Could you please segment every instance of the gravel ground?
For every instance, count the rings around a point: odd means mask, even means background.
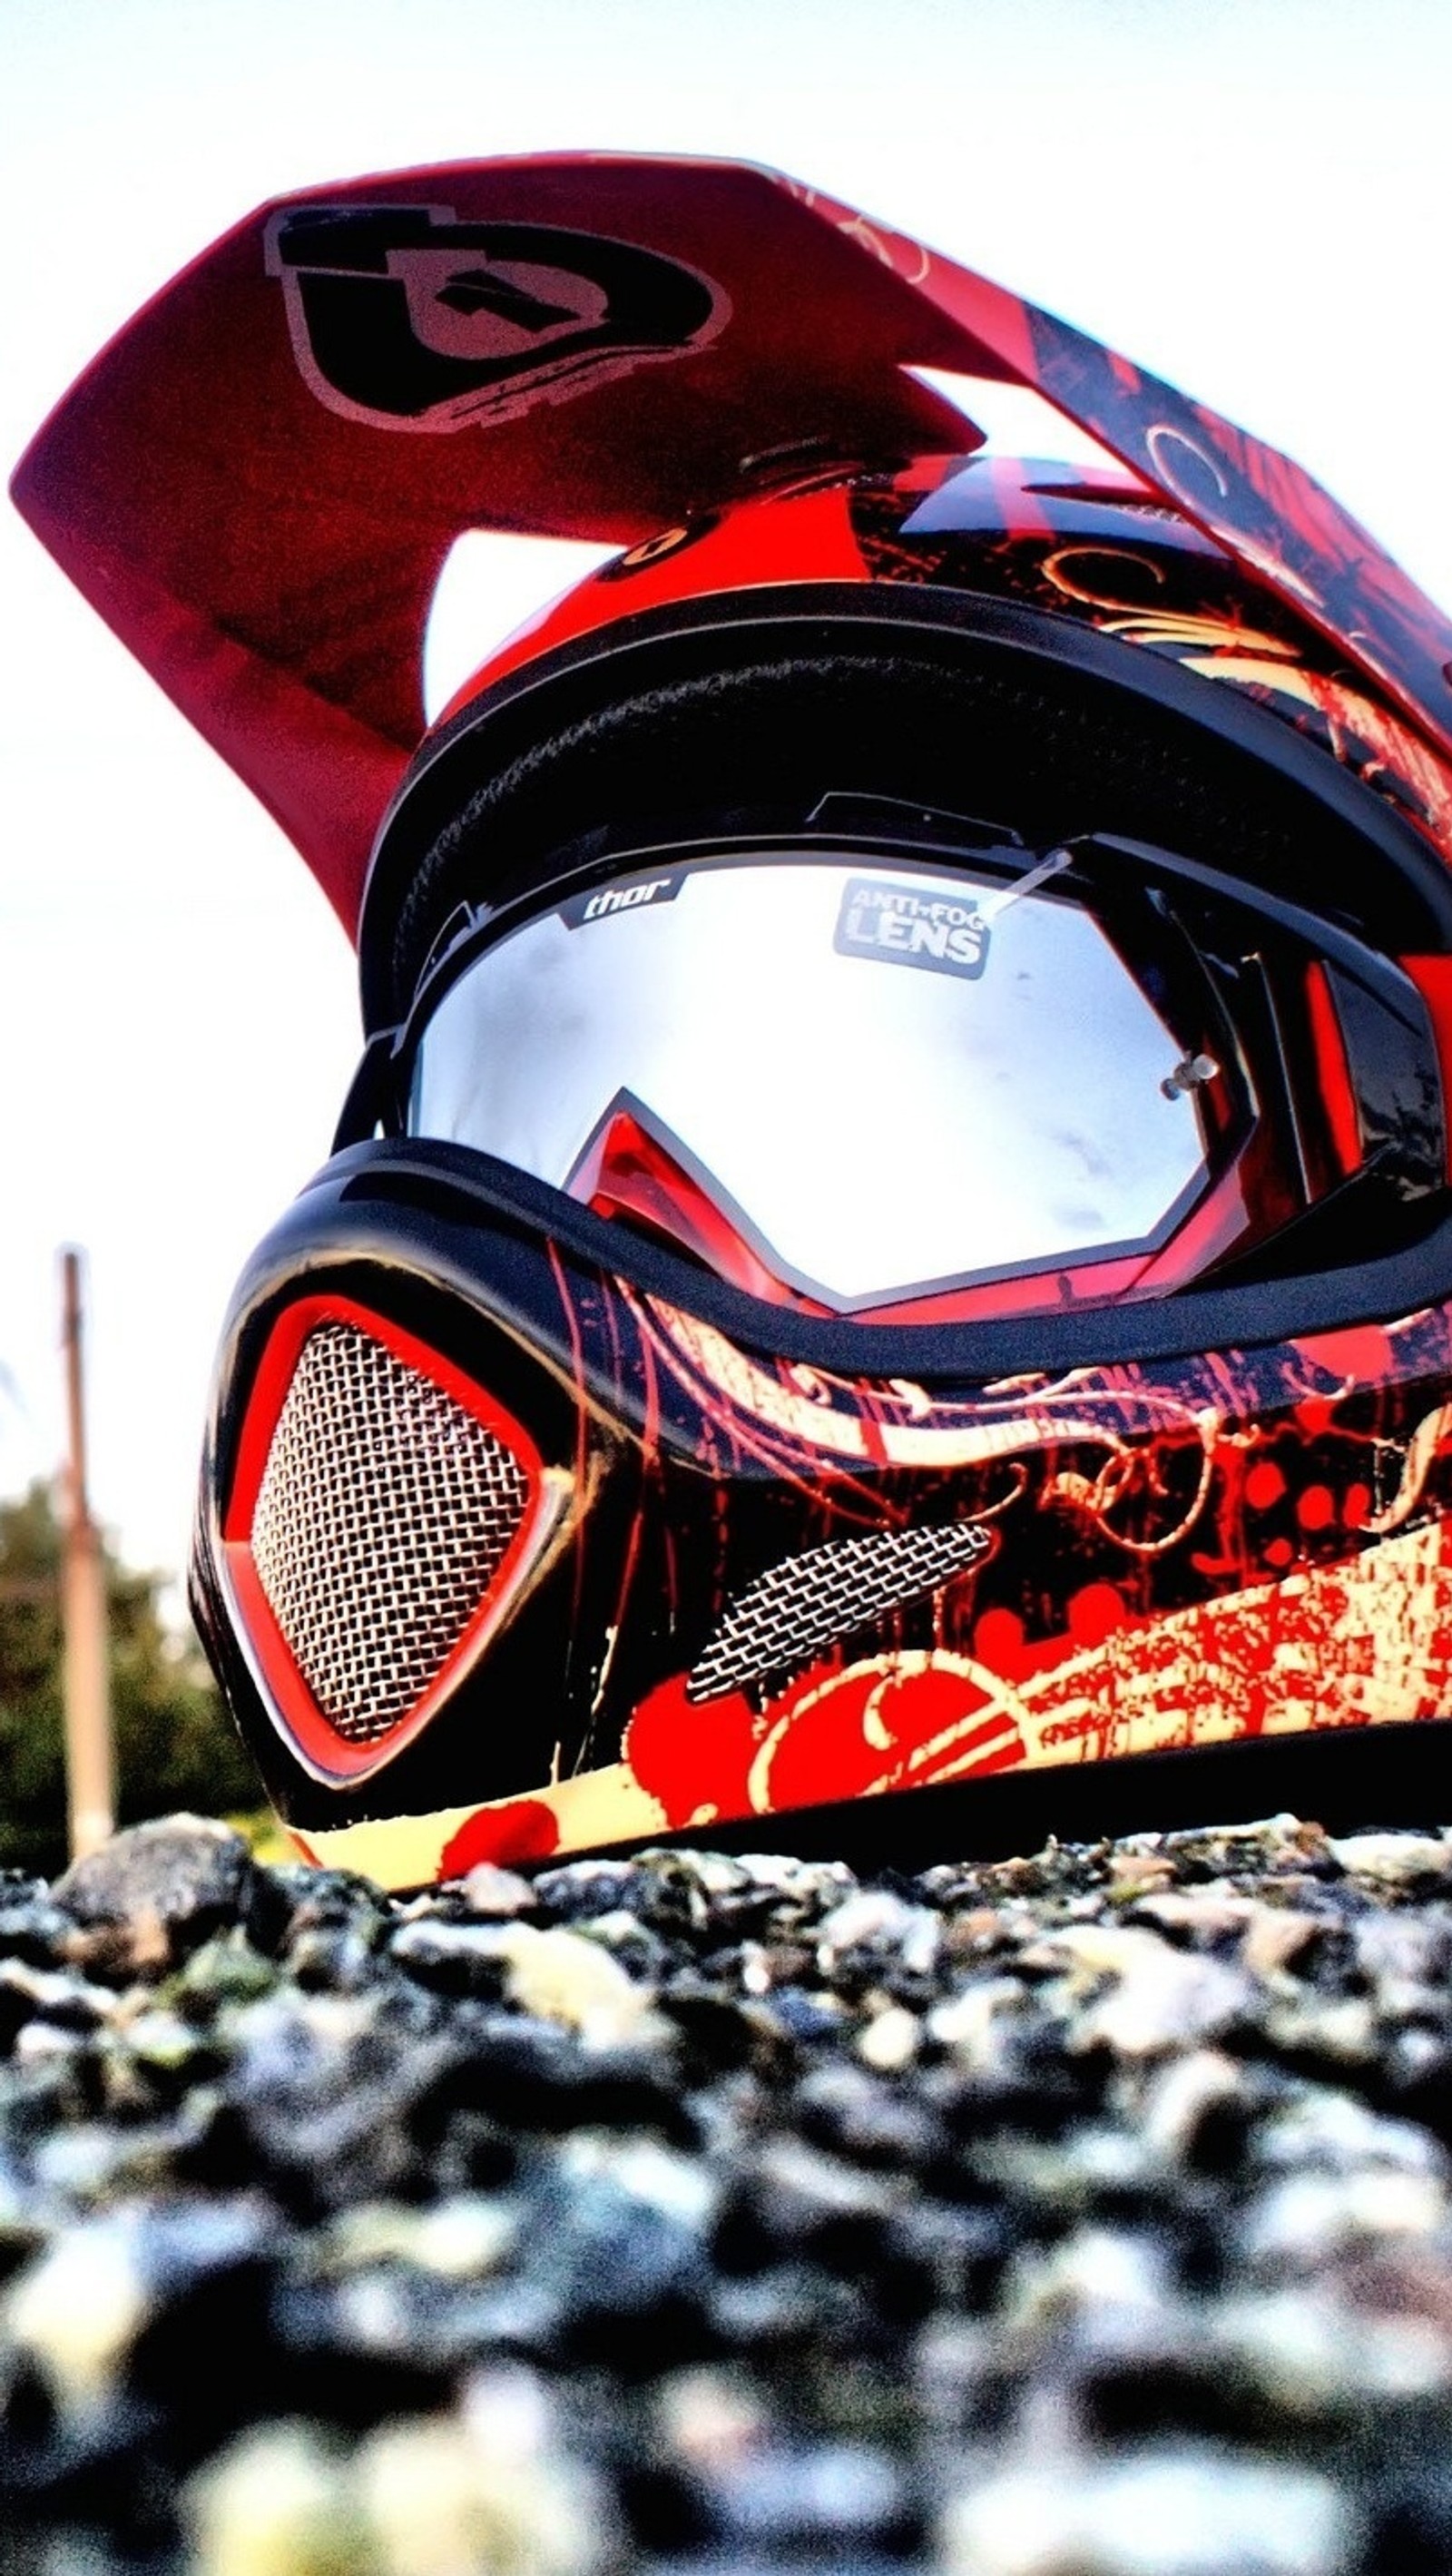
[[[1452,2576],[1452,1831],[1341,1836],[1283,1816],[1249,1828],[1163,1834],[867,1880],[838,1863],[662,1851],[514,1875],[494,1868],[407,1902],[344,1875],[257,1867],[226,1828],[183,1818],[126,1833],[54,1885],[0,1877],[0,2567],[23,2576],[841,2576]]]

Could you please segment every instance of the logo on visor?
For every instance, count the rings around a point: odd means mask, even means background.
[[[588,894],[574,897],[559,907],[558,917],[567,928],[574,929],[584,924],[630,912],[673,900],[679,891],[682,879],[678,872],[599,888]]]
[[[403,431],[440,432],[506,420],[652,361],[682,355],[716,334],[730,309],[724,293],[698,272],[660,252],[597,235],[538,224],[458,221],[448,207],[314,205],[283,210],[267,226],[267,269],[282,282],[295,358],[310,389],[328,408],[356,422]]]
[[[851,878],[843,895],[834,940],[836,953],[871,958],[976,980],[984,973],[989,948],[989,924],[974,901],[871,878]]]

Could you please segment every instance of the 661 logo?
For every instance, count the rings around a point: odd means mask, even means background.
[[[720,288],[686,264],[634,244],[557,227],[509,222],[460,222],[448,207],[311,205],[277,212],[266,229],[266,267],[282,283],[295,359],[310,389],[328,408],[354,421],[399,431],[442,432],[503,420],[649,361],[680,356],[715,336],[730,309]]]

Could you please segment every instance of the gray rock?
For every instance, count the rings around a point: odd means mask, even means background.
[[[946,2576],[1344,2576],[1350,2576],[1360,2523],[1327,2475],[1187,2444],[1151,2449],[1119,2459],[1030,2460],[963,2489],[945,2515],[941,2557]]]
[[[1245,1975],[1214,1958],[1181,1951],[1139,1926],[1085,1925],[1055,1932],[1022,1954],[1022,1967],[1061,1970],[1076,2007],[1073,2046],[1076,2051],[1102,2046],[1129,2058],[1152,2057],[1219,2036],[1251,2013],[1253,1991]]]
[[[520,2576],[802,2576],[1366,2576],[1408,2576],[1452,2562],[1452,1916],[1443,1832],[1341,1836],[1283,1818],[878,1876],[827,1862],[670,1849],[522,1874],[490,1868],[401,1904],[350,1873],[257,1869],[226,1830],[183,1820],[123,1837],[49,1893],[0,1877],[0,2532],[30,2576],[257,2576],[257,2549],[347,2576],[519,2565]]]
[[[478,1864],[466,1876],[459,1887],[462,1901],[471,1914],[494,1919],[509,1919],[534,1912],[538,1901],[535,1887],[516,1873],[487,1862]]]
[[[1452,1836],[1380,1831],[1330,1840],[1329,1851],[1345,1873],[1387,1891],[1452,1885]]]
[[[253,1862],[244,1838],[216,1820],[180,1815],[129,1828],[74,1864],[55,1885],[55,1899],[75,1927],[65,1942],[66,1954],[93,1975],[117,1982],[161,1977],[214,1934],[242,1924],[250,1931],[280,1929],[282,1903]]]

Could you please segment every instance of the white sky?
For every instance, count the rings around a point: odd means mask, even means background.
[[[1452,504],[1444,461],[1452,374],[1445,304],[1452,11],[1445,0],[670,0],[31,0],[0,0],[0,234],[4,247],[0,452],[7,470],[46,411],[108,334],[185,261],[258,201],[304,185],[419,162],[573,147],[701,152],[770,162],[882,216],[1071,318],[1290,451],[1371,524],[1432,594],[1452,603]],[[184,1561],[200,1421],[220,1316],[246,1253],[325,1154],[357,1042],[352,963],[341,934],[288,844],[80,601],[8,508],[0,521],[0,788],[0,1370],[0,1494],[53,1467],[62,1442],[54,1254],[68,1240],[91,1254],[92,1498],[132,1561],[177,1569]],[[532,571],[480,624],[473,660],[531,604]]]

